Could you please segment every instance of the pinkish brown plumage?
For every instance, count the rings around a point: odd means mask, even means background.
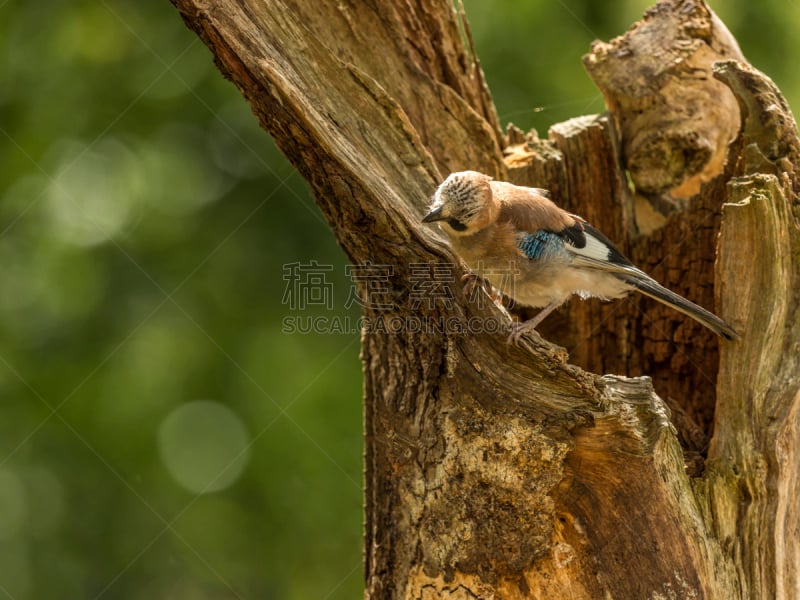
[[[514,329],[511,337],[515,340],[525,331],[534,329],[544,318],[573,295],[611,299],[620,298],[636,290],[684,313],[726,339],[735,339],[739,336],[732,327],[708,311],[665,288],[632,264],[605,236],[580,217],[566,212],[551,201],[546,190],[518,186],[492,180],[489,176],[473,171],[452,173],[438,188],[424,222],[437,222],[447,235],[454,250],[476,274],[486,277],[505,294],[524,305],[544,308],[537,316]]]

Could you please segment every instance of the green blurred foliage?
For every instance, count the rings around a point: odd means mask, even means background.
[[[527,2],[512,0],[463,0],[479,58],[494,99],[502,126],[512,122],[523,130],[534,128],[545,138],[550,125],[580,115],[604,111],[603,98],[583,69],[581,59],[595,39],[608,40],[625,32],[656,1],[630,0],[542,0]],[[800,105],[800,78],[791,58],[800,52],[800,3],[796,0],[767,0],[757,3],[735,0],[712,2],[709,3],[737,39],[744,54],[750,62],[773,78],[793,107]]]
[[[282,331],[286,316],[357,317],[357,306],[345,307],[351,285],[341,253],[304,183],[261,130],[236,89],[218,74],[206,49],[185,27],[167,0],[143,2],[41,0],[35,3],[0,2],[3,84],[0,93],[0,381],[0,593],[11,598],[353,598],[361,595],[362,479],[361,377],[357,333],[292,334]],[[527,2],[466,0],[477,49],[503,121],[544,132],[554,122],[603,109],[602,99],[581,68],[580,58],[594,38],[607,39],[624,31],[647,7],[643,2],[571,0]],[[796,107],[800,84],[789,59],[800,50],[798,2],[773,1],[754,5],[741,0],[717,7],[753,63],[774,77]],[[331,307],[313,304],[302,310],[285,302],[287,265],[313,261],[332,267],[324,276],[331,289]]]

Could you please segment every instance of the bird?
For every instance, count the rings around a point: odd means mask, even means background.
[[[542,310],[529,321],[512,324],[508,342],[518,343],[524,332],[533,331],[547,316],[575,294],[582,298],[596,297],[605,300],[622,298],[633,291],[638,291],[692,318],[726,340],[736,340],[740,336],[730,325],[715,315],[661,285],[626,258],[608,238],[584,219],[556,206],[545,189],[518,186],[475,171],[463,171],[450,174],[436,190],[427,213],[421,220],[425,223],[436,223],[447,236],[454,251],[472,271],[466,278],[489,279],[492,285],[517,303]]]

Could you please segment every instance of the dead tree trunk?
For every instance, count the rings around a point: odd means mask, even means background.
[[[610,114],[577,118],[552,127],[547,140],[512,129],[503,135],[462,18],[446,0],[374,3],[262,0],[173,0],[186,22],[212,50],[220,70],[239,87],[263,125],[314,188],[320,208],[353,263],[392,266],[391,310],[366,309],[362,340],[365,384],[366,496],[365,575],[367,598],[774,598],[800,598],[800,206],[796,171],[800,165],[796,124],[771,80],[745,64],[731,36],[701,0],[666,0],[655,7],[623,37],[593,47],[585,64],[606,97]],[[506,318],[490,303],[468,302],[457,284],[434,304],[413,302],[412,278],[423,264],[456,264],[441,236],[418,221],[435,187],[449,172],[470,168],[519,183],[550,187],[559,203],[591,220],[659,281],[723,316],[742,332],[742,341],[722,345],[688,319],[639,298],[613,304],[575,303],[520,349],[505,344],[505,331],[486,331]],[[409,323],[410,316],[445,328],[380,328],[378,323]]]

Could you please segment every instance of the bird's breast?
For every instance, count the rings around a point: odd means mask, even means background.
[[[454,251],[465,261],[472,271],[487,279],[497,288],[520,304],[536,308],[546,306],[554,302],[561,302],[576,294],[582,297],[598,297],[604,299],[621,298],[633,288],[610,273],[599,269],[572,266],[568,253],[550,255],[547,260],[530,259],[520,254],[513,241],[474,239],[470,244],[467,237],[453,242]]]

